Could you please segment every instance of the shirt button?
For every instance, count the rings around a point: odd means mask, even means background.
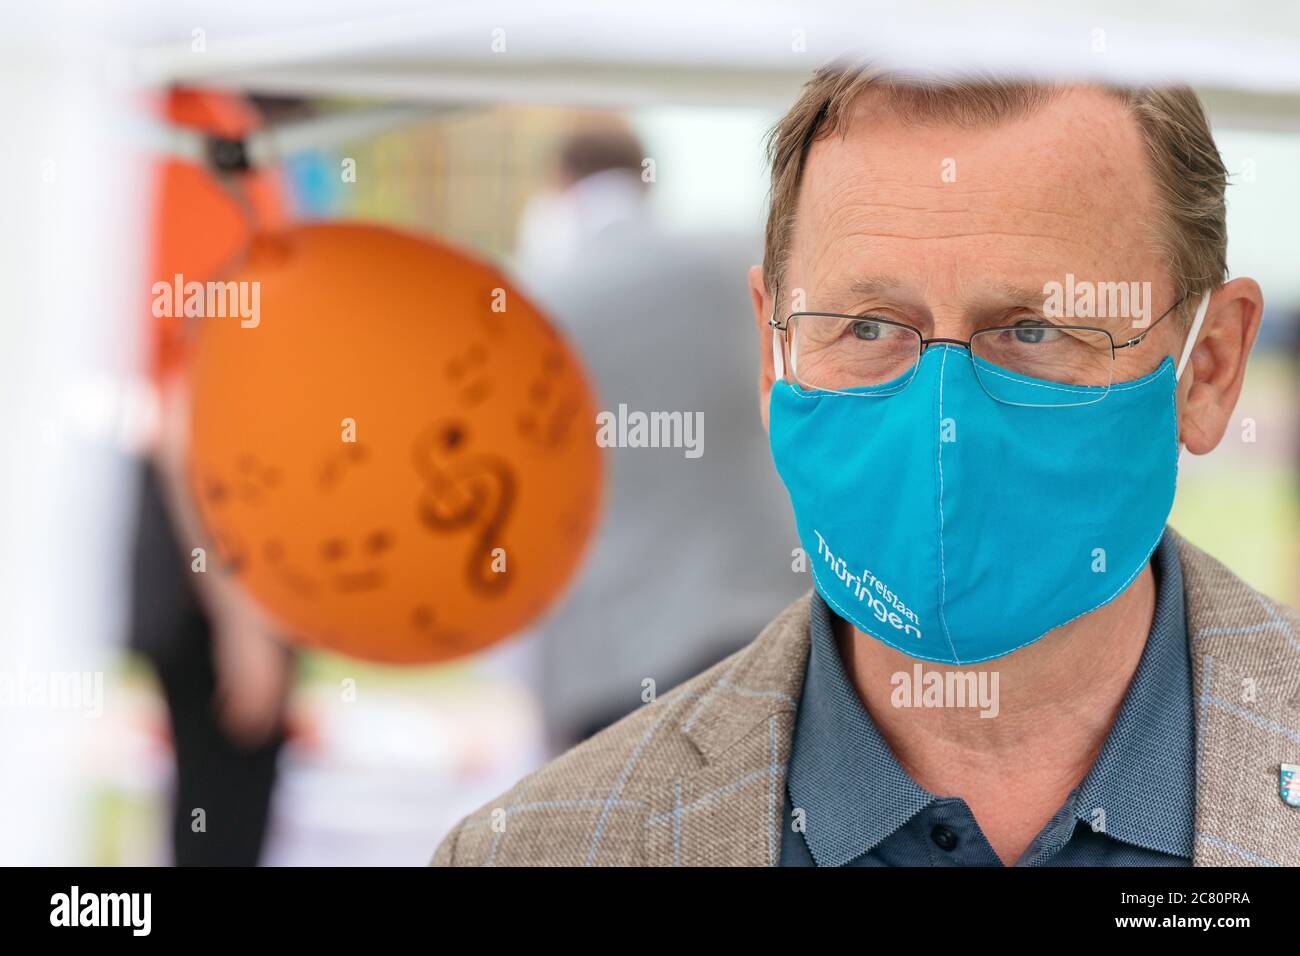
[[[951,851],[956,848],[959,839],[954,831],[947,827],[942,825],[936,825],[931,831],[930,835],[933,842],[941,849],[945,851]]]

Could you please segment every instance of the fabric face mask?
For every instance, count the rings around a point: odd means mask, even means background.
[[[832,609],[862,632],[914,658],[949,664],[972,664],[1004,656],[1118,597],[1144,567],[1161,538],[1173,502],[1179,450],[1174,390],[1197,337],[1210,297],[1201,302],[1177,369],[1167,356],[1152,373],[1104,390],[1068,386],[1018,375],[983,362],[979,377],[997,376],[999,402],[981,384],[965,348],[935,344],[925,350],[910,382],[833,392],[809,390],[785,380],[775,382],[770,398],[770,440],[776,468],[790,495],[798,531],[817,590]],[[1041,389],[1076,390],[1088,404],[1041,406]]]

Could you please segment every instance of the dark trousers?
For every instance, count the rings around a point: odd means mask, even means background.
[[[131,646],[149,660],[158,675],[169,712],[176,759],[177,784],[172,815],[172,835],[175,863],[180,866],[224,865],[243,866],[256,864],[260,856],[275,779],[276,759],[283,743],[283,728],[277,730],[267,742],[250,750],[226,736],[212,705],[216,688],[211,626],[192,588],[189,549],[180,546],[165,506],[159,480],[153,468],[145,465],[133,568]]]

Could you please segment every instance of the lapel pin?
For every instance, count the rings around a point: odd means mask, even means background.
[[[1300,765],[1280,764],[1280,773],[1279,792],[1282,800],[1288,805],[1294,807],[1300,807]]]

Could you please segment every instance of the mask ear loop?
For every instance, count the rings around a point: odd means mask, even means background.
[[[780,331],[774,328],[772,334],[773,363],[775,374],[775,380],[780,381],[784,379],[784,366],[783,351],[780,339]]]
[[[1197,342],[1198,336],[1207,312],[1211,294],[1207,291],[1202,297],[1197,310],[1176,369],[1176,381],[1179,381]]]

